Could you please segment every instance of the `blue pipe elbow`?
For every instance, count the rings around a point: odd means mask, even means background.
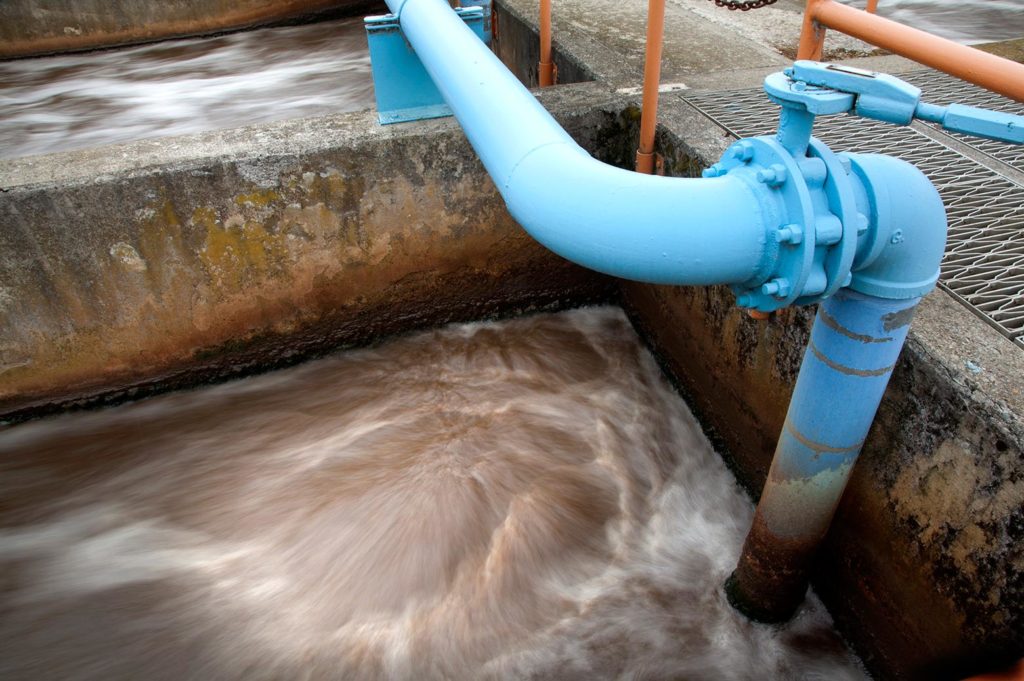
[[[711,179],[667,178],[636,173],[603,164],[563,144],[537,148],[520,162],[501,189],[511,215],[536,239],[557,254],[591,269],[621,278],[658,284],[705,285],[748,281],[759,271],[766,248],[766,216],[753,189],[736,176]]]
[[[667,178],[636,173],[606,165],[589,156],[457,16],[444,0],[387,0],[392,12],[398,14],[402,30],[462,127],[515,218],[537,240],[560,255],[583,266],[617,277],[658,284],[694,285],[751,283],[765,268],[770,255],[769,237],[782,221],[779,202],[766,187],[739,177],[708,179]]]
[[[857,187],[860,200],[868,204],[871,228],[861,237],[853,267],[850,288],[863,294],[890,299],[908,299],[922,296],[934,288],[939,276],[939,271],[946,244],[947,220],[945,209],[937,190],[923,173],[914,166],[897,158],[873,154],[848,154],[853,172],[863,187]]]

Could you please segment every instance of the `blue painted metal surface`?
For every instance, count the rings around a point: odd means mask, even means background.
[[[861,179],[871,226],[860,236],[857,256],[853,264],[850,288],[861,293],[892,299],[907,299],[922,296],[933,289],[938,279],[941,260],[945,250],[947,228],[946,213],[937,190],[922,172],[909,163],[887,156],[871,154],[849,154],[851,173]]]
[[[448,116],[453,115],[436,86],[427,73],[412,47],[404,38],[396,15],[391,14],[364,18],[364,23],[367,35],[378,115],[381,125]],[[459,8],[454,12],[472,31],[478,39],[489,42],[490,30],[489,13],[479,6]]]
[[[919,299],[890,300],[842,290],[820,306],[780,438],[759,511],[770,532],[783,538],[822,537],[868,432],[906,337],[913,311]]]
[[[569,259],[597,271],[640,281],[670,284],[757,283],[770,267],[768,237],[785,221],[782,202],[759,181],[741,176],[708,180],[648,176],[609,166],[590,157],[557,123],[533,96],[456,16],[443,0],[391,0],[389,8],[399,16],[403,33],[461,124],[516,220],[540,242]]]
[[[797,101],[803,93],[808,100],[821,98],[823,91],[832,91],[838,96],[846,96],[852,99],[851,105],[840,111],[812,112],[816,114],[837,113],[848,110],[860,116],[898,125],[909,125],[914,118],[940,124],[945,130],[1016,144],[1024,144],[1024,116],[1005,113],[956,104],[946,107],[920,102],[921,89],[889,75],[846,66],[801,60],[782,74],[776,74],[766,79],[766,90],[774,101]]]
[[[872,155],[835,154],[811,135],[815,116],[849,112],[905,126],[917,116],[990,136],[1013,138],[1021,126],[1017,120],[959,107],[940,108],[920,103],[920,90],[891,76],[805,61],[766,80],[767,94],[783,107],[778,134],[736,142],[701,180],[656,177],[622,170],[597,162],[580,148],[442,0],[387,0],[405,36],[464,129],[514,217],[537,241],[574,262],[617,277],[663,284],[732,284],[740,305],[768,312],[792,304],[821,303],[768,481],[740,562],[727,587],[730,599],[749,615],[768,620],[787,619],[804,597],[809,561],[828,525],[875,414],[906,335],[914,304],[935,285],[945,242],[945,212],[936,190],[918,170],[896,159]]]
[[[833,154],[810,135],[814,117],[849,111],[898,124],[909,124],[919,105],[919,90],[892,77],[800,61],[792,70],[766,78],[766,92],[783,107],[776,142],[799,161],[815,216],[804,219],[804,233],[803,262],[792,257],[802,247],[783,243],[777,267],[800,290],[796,303],[811,302],[818,294],[821,302],[766,485],[737,567],[725,586],[730,601],[749,616],[764,621],[785,621],[803,600],[812,556],[826,533],[881,400],[907,334],[914,305],[936,285],[946,237],[946,213],[936,189],[918,169],[897,159],[877,155]],[[824,166],[824,182],[807,162],[816,157]],[[812,279],[823,272],[827,286],[820,294]],[[770,305],[749,295],[746,301],[762,309]]]
[[[756,619],[786,620],[804,598],[810,559],[828,527],[905,340],[913,306],[936,284],[946,233],[945,212],[936,190],[918,170],[898,160],[876,155],[835,154],[811,135],[815,116],[848,112],[906,126],[916,117],[984,136],[1015,140],[1022,126],[1016,118],[954,106],[943,108],[921,103],[919,90],[890,76],[804,61],[765,80],[767,94],[783,107],[777,135],[739,141],[699,180],[661,178],[611,168],[589,157],[441,0],[388,0],[405,35],[461,124],[514,216],[526,230],[550,249],[586,267],[624,278],[664,284],[732,284],[740,305],[768,312],[792,304],[821,302],[774,462],[739,563],[726,588],[731,601]]]
[[[898,299],[919,296],[932,289],[938,277],[937,255],[941,256],[945,242],[945,213],[934,187],[918,170],[897,160],[872,157],[859,164],[851,155],[835,154],[811,135],[815,117],[850,111],[899,124],[909,124],[919,106],[920,89],[891,76],[840,66],[801,61],[785,72],[769,75],[764,82],[767,95],[782,107],[777,135],[743,140],[730,149],[720,161],[705,172],[708,177],[730,176],[754,169],[755,177],[777,191],[786,207],[788,222],[776,230],[773,263],[765,282],[734,284],[738,305],[768,312],[793,304],[810,304],[826,299],[844,286],[873,295]]]
[[[770,622],[787,620],[803,600],[813,554],[825,535],[871,425],[908,332],[913,311],[920,298],[897,300],[874,297],[844,289],[820,305],[769,474],[738,564],[726,587],[731,602],[753,618]]]

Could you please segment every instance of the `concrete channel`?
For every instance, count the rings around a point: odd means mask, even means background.
[[[743,314],[726,288],[681,288],[620,282],[585,271],[545,251],[517,227],[454,121],[447,119],[381,128],[373,112],[360,112],[0,162],[0,413],[10,423],[72,407],[93,406],[270,368],[424,326],[618,300],[706,428],[743,486],[756,498],[764,481],[806,343],[813,310],[788,309],[763,322]],[[920,679],[957,678],[979,667],[1024,657],[1024,351],[946,290],[936,290],[923,301],[885,399],[815,569],[814,585],[841,630],[877,678]],[[658,144],[668,175],[697,176],[736,139],[708,102],[721,91],[749,91],[788,62],[786,39],[795,44],[800,7],[796,1],[726,21],[711,2],[681,0],[670,5]],[[541,101],[588,151],[605,162],[629,167],[635,154],[644,13],[615,2],[558,2],[555,13],[555,58],[561,85],[538,93]],[[495,51],[525,83],[536,84],[536,5],[529,0],[504,0],[496,5]],[[940,143],[944,153],[1024,192],[1021,169],[922,127],[911,133]],[[913,62],[872,54],[865,46],[836,38],[831,57],[894,73],[921,71]],[[1020,225],[1024,204],[1009,207]]]

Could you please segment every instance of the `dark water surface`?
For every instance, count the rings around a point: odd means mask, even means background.
[[[863,679],[863,674],[831,629],[829,618],[814,598],[785,628],[754,625],[730,610],[719,588],[736,560],[753,509],[617,308],[596,308],[504,322],[452,326],[266,375],[108,409],[25,424],[0,433],[0,677],[4,679],[622,679]]]

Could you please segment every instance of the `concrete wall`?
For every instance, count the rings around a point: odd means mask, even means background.
[[[814,585],[841,629],[879,679],[953,679],[1024,656],[1024,352],[939,290],[920,304],[904,351],[815,569]],[[761,323],[735,308],[734,297],[726,288],[676,288],[624,283],[624,306],[686,397],[745,488],[756,498],[763,486],[809,334],[814,309],[787,309]],[[667,96],[659,107],[664,113],[658,143],[670,174],[694,175],[718,158],[730,141],[716,126],[677,99]]]
[[[0,413],[12,420],[70,404],[95,403],[274,366],[331,349],[422,326],[607,298],[611,289],[608,280],[563,261],[538,245],[513,222],[485,172],[453,120],[381,128],[374,113],[364,112],[17,160],[0,163]],[[552,94],[547,101],[591,147],[606,117],[597,107],[594,88],[578,86]]]
[[[235,0],[228,2],[221,0],[4,0],[0,5],[0,59],[55,52],[62,52],[151,41],[173,37],[211,33],[327,15],[367,13],[384,5],[378,0]]]

